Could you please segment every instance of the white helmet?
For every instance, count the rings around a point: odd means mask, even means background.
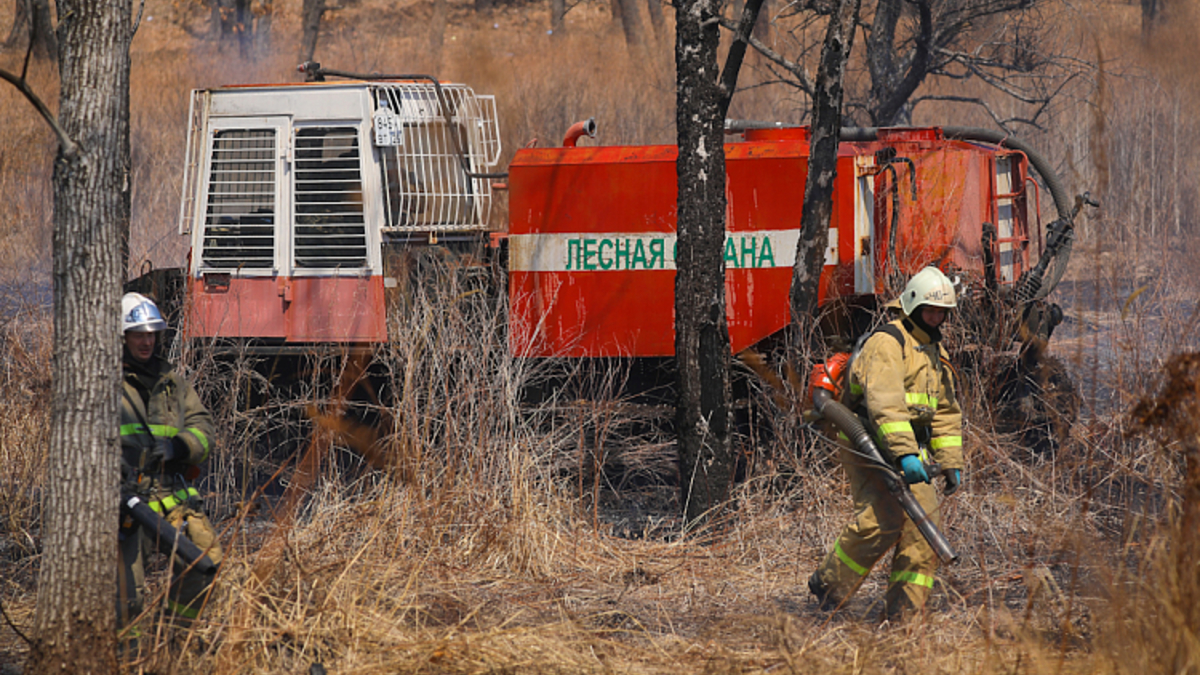
[[[121,323],[122,333],[130,331],[141,332],[156,332],[166,330],[167,325],[155,303],[144,295],[135,292],[125,293],[122,299]]]
[[[923,269],[911,278],[898,299],[902,310],[907,316],[911,316],[918,307],[925,305],[949,309],[956,308],[956,294],[953,283],[948,277],[936,267],[931,266]]]

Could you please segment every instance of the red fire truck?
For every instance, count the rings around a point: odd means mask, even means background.
[[[186,271],[160,270],[134,282],[143,291],[175,279],[183,302],[182,337],[194,344],[268,354],[301,353],[324,344],[365,350],[386,342],[399,324],[395,315],[414,251],[436,249],[506,260],[510,351],[518,357],[669,358],[673,353],[676,197],[675,146],[577,146],[579,136],[596,131],[593,122],[574,126],[561,147],[519,149],[504,173],[496,170],[502,153],[495,102],[468,87],[421,76],[356,76],[309,65],[306,83],[224,87],[193,92],[180,228],[192,241]],[[1004,316],[1036,316],[1033,331],[1046,339],[1061,315],[1041,302],[1057,281],[1070,248],[1072,209],[1047,163],[1021,142],[992,132],[954,128],[844,129],[821,290],[822,305],[869,308],[891,297],[907,276],[930,263],[963,280],[965,297],[983,297]],[[726,281],[728,322],[734,353],[778,335],[789,323],[788,295],[798,236],[809,149],[807,128],[772,124],[730,125],[727,145]],[[493,197],[497,189],[508,190],[508,218],[493,222]],[[1038,215],[1044,189],[1053,201],[1059,217],[1044,227]]]

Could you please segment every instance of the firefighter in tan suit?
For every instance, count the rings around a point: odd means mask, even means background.
[[[954,285],[939,269],[930,266],[912,277],[898,300],[888,306],[901,309],[905,315],[872,334],[850,364],[847,406],[859,414],[878,441],[882,454],[898,468],[918,501],[936,524],[940,524],[938,500],[925,464],[931,457],[942,466],[946,495],[952,494],[960,485],[963,463],[961,414],[947,353],[940,343],[940,327],[956,304]],[[885,602],[885,619],[897,621],[920,610],[932,591],[937,562],[936,555],[886,487],[880,471],[870,467],[843,443],[840,456],[850,481],[855,513],[807,584],[824,609],[834,609],[850,598],[879,559],[895,547]]]
[[[191,385],[156,350],[159,335],[167,326],[154,302],[138,293],[127,293],[122,300],[122,329],[124,337],[123,377],[120,430],[125,487],[134,491],[153,509],[206,552],[213,563],[219,565],[223,555],[213,527],[200,508],[198,491],[188,483],[189,476],[211,453],[215,433],[211,417]],[[119,535],[118,618],[122,627],[137,617],[143,609],[144,559],[152,550],[138,525],[123,519]],[[206,599],[212,579],[195,571],[185,571],[181,560],[176,557],[167,602],[168,609],[185,623],[196,617]]]

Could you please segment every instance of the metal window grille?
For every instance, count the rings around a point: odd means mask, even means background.
[[[477,96],[468,86],[447,84],[441,86],[441,98],[432,83],[383,83],[374,87],[376,142],[380,152],[382,177],[385,188],[387,232],[487,230],[492,198],[490,179],[468,177],[466,173],[486,173],[499,162],[500,145],[493,97]]]
[[[190,125],[184,165],[183,192],[180,211],[179,234],[190,233],[196,215],[197,201],[197,184],[202,174],[201,165],[203,158],[205,127],[207,116],[209,91],[195,90],[192,94],[190,109]]]
[[[294,208],[295,220],[293,246],[295,266],[307,268],[358,268],[366,265],[367,245],[363,206],[360,148],[356,127],[309,127],[297,129],[295,136],[295,170]]]
[[[253,268],[273,268],[274,245],[276,168],[275,135],[274,129],[238,129],[214,132],[211,142],[211,164],[204,231],[202,261],[205,267],[228,269]]]

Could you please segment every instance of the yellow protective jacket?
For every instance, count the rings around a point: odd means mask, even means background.
[[[847,406],[865,415],[869,427],[879,442],[880,450],[895,464],[905,455],[920,454],[916,432],[927,426],[930,432],[929,449],[934,459],[945,469],[963,469],[962,434],[962,417],[955,389],[954,375],[944,348],[908,319],[899,319],[889,323],[903,339],[903,345],[892,335],[882,329],[870,336],[851,365]]]
[[[187,464],[199,464],[208,457],[213,447],[215,430],[211,416],[192,386],[166,361],[156,356],[152,358],[152,368],[158,371],[152,387],[148,387],[144,370],[141,377],[126,364],[124,374],[120,429],[123,458],[137,470],[143,469],[148,452],[155,447],[157,437],[180,438],[188,449]]]

